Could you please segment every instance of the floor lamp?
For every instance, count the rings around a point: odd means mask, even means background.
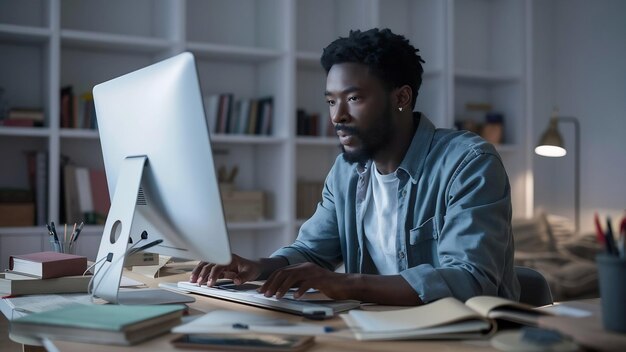
[[[543,133],[535,150],[535,154],[548,157],[564,157],[567,153],[561,135],[558,129],[558,122],[572,123],[575,128],[575,188],[575,229],[578,233],[580,224],[580,127],[578,119],[574,117],[569,117],[557,116],[557,112],[555,109],[550,120],[549,125],[545,132]]]

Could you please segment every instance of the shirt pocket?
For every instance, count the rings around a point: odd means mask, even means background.
[[[437,255],[437,240],[439,236],[438,230],[436,224],[436,217],[432,217],[423,223],[409,232],[409,246],[411,255],[410,266],[414,266],[427,263],[435,266],[438,264]]]

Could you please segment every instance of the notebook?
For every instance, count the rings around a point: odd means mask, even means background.
[[[331,317],[338,313],[359,307],[361,302],[353,300],[332,300],[314,295],[305,296],[299,299],[293,298],[293,291],[287,294],[282,298],[266,297],[255,290],[263,283],[253,282],[237,285],[227,282],[223,282],[213,287],[208,287],[205,285],[199,286],[196,284],[182,281],[177,283],[175,287],[169,286],[181,291],[194,293],[207,296],[255,306],[268,309],[276,310],[308,317],[321,319]],[[168,288],[165,284],[160,287]]]

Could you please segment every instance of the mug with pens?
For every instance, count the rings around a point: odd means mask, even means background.
[[[626,297],[626,242],[626,213],[620,223],[617,242],[614,236],[611,218],[607,216],[606,226],[606,230],[603,230],[599,216],[595,214],[594,219],[597,238],[599,242],[605,246],[605,252],[597,255],[596,259],[598,267],[598,275],[601,300],[603,325],[606,330],[623,333],[626,333],[626,300],[623,299]]]
[[[49,224],[45,224],[47,229],[52,250],[56,252],[63,253],[74,254],[76,247],[76,243],[85,223],[81,222],[78,226],[75,222],[69,233],[67,224],[64,225],[64,229],[62,235],[58,233],[53,221]]]

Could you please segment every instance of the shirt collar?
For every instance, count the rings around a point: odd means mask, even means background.
[[[418,121],[418,126],[408,150],[403,160],[398,168],[409,174],[413,183],[416,183],[423,169],[427,155],[428,155],[435,131],[435,127],[431,121],[423,114],[419,112],[414,112],[413,118]]]

